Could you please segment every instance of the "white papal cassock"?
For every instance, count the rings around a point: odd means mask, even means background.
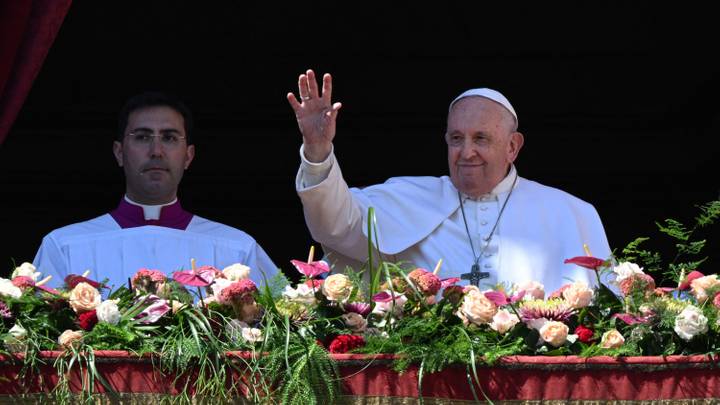
[[[191,268],[191,258],[195,259],[198,266],[211,265],[220,269],[235,263],[243,263],[251,268],[251,279],[257,283],[263,283],[263,274],[269,279],[279,271],[267,254],[253,238],[241,230],[188,213],[178,206],[163,207],[158,221],[143,221],[142,209],[123,200],[117,210],[88,221],[73,224],[55,230],[45,236],[33,263],[43,275],[53,275],[50,285],[59,287],[68,274],[80,274],[90,269],[90,278],[100,281],[108,277],[108,284],[114,288],[128,284],[128,278],[141,268],[161,270],[169,276],[175,271]]]
[[[321,243],[331,264],[342,270],[346,264],[358,269],[367,258],[367,215],[369,206],[375,208],[380,250],[392,261],[407,261],[417,266],[432,270],[439,259],[443,259],[440,278],[456,277],[469,272],[474,259],[461,211],[458,191],[448,177],[399,177],[389,179],[386,183],[363,188],[348,188],[333,153],[322,163],[307,162],[301,147],[301,166],[296,179],[296,188],[303,204],[306,222],[314,239]],[[570,281],[582,281],[596,285],[596,277],[589,269],[562,263],[567,258],[586,255],[582,244],[587,244],[594,257],[608,258],[611,252],[599,215],[593,206],[565,192],[519,177],[486,250],[482,238],[489,236],[517,173],[513,166],[510,173],[492,192],[477,199],[462,197],[469,230],[476,254],[480,254],[480,270],[491,274],[480,285],[493,285],[499,282],[520,283],[530,281],[542,282],[548,294]]]

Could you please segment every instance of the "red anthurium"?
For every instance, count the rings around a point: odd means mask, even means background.
[[[599,267],[603,265],[605,261],[601,259],[590,256],[577,256],[564,261],[565,264],[573,264],[593,270],[597,271]]]
[[[196,287],[204,287],[212,284],[218,273],[222,273],[219,270],[212,266],[201,266],[193,270],[177,271],[173,273],[173,279],[181,284]]]
[[[680,284],[678,288],[681,291],[689,289],[693,280],[703,277],[704,277],[704,274],[700,272],[695,270],[695,271],[690,272]]]
[[[103,284],[98,282],[90,279],[81,275],[73,274],[69,274],[64,280],[66,285],[68,289],[73,289],[78,284],[82,282],[89,284],[95,288],[99,289],[108,287]]]
[[[308,278],[314,278],[320,275],[326,273],[330,271],[329,265],[325,261],[319,260],[321,261],[304,262],[297,260],[291,260],[291,262],[297,270]]]
[[[448,287],[454,285],[461,280],[460,278],[456,277],[452,277],[450,278],[442,279],[441,282],[441,289],[443,289]]]

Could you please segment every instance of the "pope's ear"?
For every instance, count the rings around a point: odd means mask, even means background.
[[[123,167],[123,144],[117,141],[114,141],[113,146],[113,153],[117,162],[119,167]]]
[[[508,154],[509,160],[511,163],[515,161],[524,143],[524,137],[522,133],[515,131],[510,136],[511,138],[509,143]]]

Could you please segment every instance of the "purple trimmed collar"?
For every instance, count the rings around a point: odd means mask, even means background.
[[[123,198],[117,208],[109,213],[113,218],[123,229],[150,225],[166,227],[181,230],[185,230],[192,219],[193,215],[183,209],[178,201],[172,204],[162,207],[159,220],[145,220],[143,208],[129,203]]]

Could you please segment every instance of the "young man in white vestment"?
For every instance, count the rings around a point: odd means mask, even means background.
[[[494,285],[500,282],[521,284],[531,281],[541,282],[548,294],[572,280],[596,284],[595,275],[585,268],[563,263],[565,259],[586,254],[586,245],[594,256],[606,259],[611,253],[601,220],[593,206],[567,193],[521,177],[513,164],[523,146],[524,136],[518,130],[518,116],[509,101],[497,91],[485,88],[467,90],[450,103],[445,138],[447,145],[449,176],[435,177],[397,177],[380,184],[360,189],[348,187],[333,149],[337,116],[342,104],[332,102],[332,77],[325,73],[320,90],[313,70],[299,76],[299,99],[292,93],[288,93],[288,100],[295,113],[303,141],[300,151],[301,164],[296,179],[296,189],[302,202],[307,225],[314,239],[322,244],[329,262],[340,272],[347,264],[358,270],[367,258],[367,218],[369,206],[375,209],[380,250],[391,261],[405,261],[432,271],[439,259],[444,260],[439,273],[441,278],[473,274],[484,278],[479,285]]]
[[[191,112],[181,101],[161,93],[144,93],[129,99],[119,116],[118,136],[113,145],[113,152],[119,166],[123,168],[126,182],[126,192],[116,209],[109,213],[93,219],[59,228],[45,236],[33,263],[43,275],[53,275],[50,285],[61,286],[67,274],[80,274],[90,269],[90,278],[100,281],[107,278],[111,289],[127,285],[129,277],[142,268],[161,270],[169,275],[174,271],[191,268],[191,258],[199,265],[211,265],[220,269],[238,262],[251,268],[250,277],[257,283],[274,276],[278,270],[261,246],[249,235],[238,229],[191,214],[183,209],[177,197],[178,188],[184,172],[189,168],[195,155]]]

